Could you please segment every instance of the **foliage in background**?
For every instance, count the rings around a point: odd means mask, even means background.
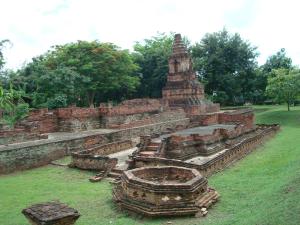
[[[262,65],[262,69],[264,73],[271,73],[273,69],[278,69],[282,68],[287,69],[292,69],[293,67],[292,63],[292,59],[286,56],[286,52],[284,48],[282,48],[275,54],[269,57],[264,65]]]
[[[266,100],[268,101],[268,95],[265,93],[268,82],[268,78],[270,77],[274,77],[275,75],[272,71],[279,69],[292,69],[293,67],[291,58],[288,57],[284,48],[282,48],[276,53],[270,56],[263,65],[258,68],[256,72],[257,76],[256,82],[255,85],[257,91],[259,91],[260,95],[258,95],[258,102],[260,103]]]
[[[84,41],[77,41],[79,42],[55,46],[45,54],[35,58],[28,64],[11,77],[12,82],[16,85],[25,89],[26,93],[30,93],[32,100],[31,104],[35,107],[44,107],[47,105],[54,107],[64,105],[92,106],[102,101],[115,100],[120,100],[133,94],[139,84],[139,79],[137,75],[138,66],[133,61],[132,57],[127,50],[121,50],[115,45],[108,43],[101,43],[97,41],[90,42]]]
[[[163,33],[149,39],[145,39],[143,43],[136,43],[134,46],[134,54],[135,62],[139,65],[140,69],[141,84],[136,94],[137,97],[147,97],[156,98],[161,97],[161,91],[165,84],[168,71],[168,59],[172,52],[173,34],[167,35]]]
[[[46,53],[35,58],[21,69],[17,71],[8,70],[0,71],[0,80],[4,88],[8,89],[11,82],[16,89],[26,93],[23,98],[32,108],[55,108],[73,105],[84,107],[97,105],[101,102],[119,102],[126,99],[147,97],[154,98],[161,98],[161,89],[165,86],[168,69],[168,59],[172,51],[174,33],[167,34],[159,33],[159,34],[134,45],[134,52],[130,53],[126,50],[122,50],[113,44],[107,43],[81,41],[55,46]],[[194,66],[200,81],[205,85],[205,91],[209,98],[224,105],[239,105],[249,102],[255,104],[260,104],[268,102],[274,103],[265,92],[269,77],[275,77],[274,69],[293,69],[292,60],[286,56],[285,48],[269,57],[264,65],[257,67],[257,49],[248,42],[244,40],[236,33],[232,34],[224,29],[218,32],[206,34],[199,42],[192,46],[185,37],[184,41],[192,55]],[[0,68],[4,63],[1,49],[7,41],[1,41],[0,46]]]
[[[300,71],[297,69],[290,70],[288,69],[276,69],[278,70],[274,70],[271,72],[275,75],[274,76],[269,78],[268,81],[267,89],[267,94],[271,97],[277,102],[280,103],[284,102],[287,103],[288,109],[288,111],[290,111],[290,107],[294,102],[297,98],[297,97],[300,93]]]
[[[249,42],[243,40],[238,33],[230,34],[225,28],[222,31],[214,33],[206,34],[201,40],[201,41],[192,46],[192,53],[195,71],[197,71],[201,81],[205,84],[205,90],[207,94],[214,95],[215,100],[223,104],[239,104],[253,100],[255,88],[256,71],[257,65],[256,58],[258,54],[255,47],[251,46]]]
[[[10,90],[5,90],[1,85],[0,88],[0,106],[1,112],[0,122],[8,125],[12,128],[16,123],[24,118],[28,115],[29,111],[29,105],[22,100],[23,93],[19,91],[14,90],[11,85]]]
[[[141,84],[135,96],[137,97],[141,97],[160,98],[162,95],[162,89],[165,85],[167,77],[168,69],[168,59],[172,52],[172,48],[174,36],[174,33],[164,34],[166,33],[158,33],[157,35],[150,38],[151,39],[146,39],[142,42],[137,42],[134,46],[134,51],[133,55],[136,63],[139,65],[140,69],[139,74],[141,78]],[[185,37],[183,37],[183,42],[189,47],[190,45],[189,40]]]

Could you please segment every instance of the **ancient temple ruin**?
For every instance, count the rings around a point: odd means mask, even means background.
[[[182,41],[180,34],[176,34],[174,39],[173,50],[171,55],[168,61],[169,67],[169,72],[167,78],[167,82],[165,86],[162,91],[163,100],[168,106],[173,107],[179,107],[184,109],[187,114],[192,115],[198,115],[202,113],[214,112],[219,111],[219,104],[215,104],[206,99],[204,95],[204,87],[199,81],[193,68],[192,60],[185,46]]]
[[[117,204],[122,208],[148,216],[155,217],[159,216],[190,215],[204,216],[211,205],[216,202],[219,196],[215,190],[207,186],[207,179],[202,176],[197,170],[182,167],[168,166],[163,167],[148,167],[135,169],[126,171],[122,174],[120,183],[119,181],[113,191],[113,197]]]
[[[5,127],[0,127],[0,174],[42,166],[62,157],[72,155],[72,161],[69,166],[87,170],[94,170],[96,175],[90,181],[99,181],[108,176],[116,179],[113,193],[115,201],[120,208],[149,216],[192,215],[206,215],[208,207],[218,199],[218,193],[207,185],[207,179],[213,173],[223,169],[232,163],[248,154],[279,130],[279,125],[255,124],[253,109],[220,110],[219,104],[213,103],[205,98],[204,87],[199,81],[193,68],[191,58],[181,39],[180,34],[176,34],[174,39],[173,50],[169,60],[169,71],[166,84],[162,91],[162,99],[134,99],[124,101],[117,105],[103,103],[97,108],[84,108],[72,107],[53,110],[43,109],[33,111],[12,130]]]

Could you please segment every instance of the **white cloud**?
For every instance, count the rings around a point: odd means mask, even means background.
[[[199,41],[205,33],[221,30],[224,26],[232,32],[239,32],[244,39],[248,39],[251,43],[257,46],[261,54],[259,60],[262,64],[267,57],[284,46],[295,63],[300,64],[300,47],[297,46],[300,34],[297,30],[297,24],[300,16],[297,12],[299,4],[296,0],[275,1],[261,0],[184,0],[166,0],[162,1],[156,0],[60,0],[29,0],[25,1],[11,0],[0,0],[0,39],[10,39],[14,46],[6,50],[7,67],[14,68],[18,67],[25,61],[29,61],[32,57],[44,53],[53,45],[79,40],[98,40],[112,42],[124,48],[131,48],[135,42],[155,35],[157,31],[162,32],[179,32],[188,37],[193,41]]]

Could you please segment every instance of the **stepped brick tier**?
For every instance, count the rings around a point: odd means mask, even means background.
[[[67,206],[68,205],[58,202],[45,202],[47,203],[42,203],[33,205],[27,208],[22,210],[22,212],[26,217],[32,225],[73,225],[80,216],[79,212],[76,210]]]
[[[278,132],[280,128],[280,126],[276,124],[272,125],[267,125],[263,124],[257,126],[254,130],[245,134],[231,138],[230,135],[225,138],[221,142],[217,141],[218,144],[213,145],[213,147],[218,146],[218,151],[211,155],[203,154],[202,147],[197,146],[197,144],[188,147],[184,146],[185,138],[176,140],[178,144],[180,144],[182,148],[176,148],[176,155],[183,155],[187,154],[190,157],[182,157],[185,159],[177,159],[170,157],[167,158],[168,153],[164,152],[164,155],[161,154],[160,144],[156,144],[156,149],[146,148],[142,145],[150,145],[154,146],[153,141],[150,137],[142,137],[140,149],[131,156],[131,161],[129,161],[129,168],[137,168],[159,166],[177,166],[197,169],[202,174],[207,177],[217,171],[224,169],[226,166],[252,152],[255,148],[260,146],[267,140]],[[216,140],[214,134],[209,138],[206,138],[210,136],[205,135],[201,137],[201,135],[196,135],[199,140],[203,139],[206,143],[211,138],[211,140]],[[198,152],[198,156],[195,156],[195,154],[189,155],[189,148],[195,148]],[[174,152],[172,148],[165,148],[169,151]]]
[[[156,167],[140,168],[126,171],[122,174],[121,179],[116,185],[113,191],[113,197],[115,202],[123,209],[153,217],[156,216],[168,216],[191,215],[201,214],[206,211],[207,208],[217,201],[219,195],[214,189],[208,188],[207,181],[197,170],[173,166],[168,166],[166,167]]]
[[[130,140],[126,140],[124,141],[115,142],[111,143],[102,145],[98,145],[94,147],[84,150],[72,153],[71,155],[72,157],[72,161],[69,166],[70,167],[76,167],[82,169],[91,170],[104,171],[104,173],[107,173],[113,169],[117,164],[118,160],[115,158],[111,158],[107,156],[107,155],[115,153],[132,148],[134,147],[132,141]]]
[[[192,115],[197,115],[201,113],[214,112],[219,111],[219,105],[211,102],[205,99],[204,94],[204,89],[203,85],[199,82],[195,72],[194,73],[193,68],[192,61],[185,46],[182,41],[180,34],[176,34],[173,46],[173,50],[168,62],[169,66],[169,73],[168,73],[166,86],[162,90],[163,99],[166,104],[171,107],[180,107],[184,109],[187,114]]]

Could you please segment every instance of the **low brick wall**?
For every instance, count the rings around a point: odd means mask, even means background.
[[[142,113],[138,113],[130,115],[118,115],[102,116],[101,121],[102,127],[103,127],[111,129],[123,129],[140,126],[156,123],[169,121],[172,120],[177,120],[186,118],[186,115],[183,109],[175,109],[173,110],[159,111],[146,112]]]
[[[68,166],[73,167],[75,167],[81,169],[86,170],[105,171],[103,172],[109,171],[114,168],[117,164],[118,160],[117,158],[112,158],[105,156],[96,155],[88,154],[81,154],[83,155],[72,156],[72,161],[70,165]]]
[[[114,142],[97,146],[81,151],[73,153],[72,152],[72,156],[84,154],[100,155],[104,156],[122,151],[128,149],[133,148],[133,142],[130,140],[126,140],[122,141]]]
[[[83,108],[71,107],[69,108],[62,108],[55,110],[57,111],[58,125],[57,123],[58,129],[58,131],[68,132],[72,132],[88,130],[97,129],[101,127],[100,118],[100,113],[98,108]]]
[[[226,111],[213,113],[209,113],[198,115],[194,115],[190,116],[191,122],[194,126],[206,126],[216,124],[234,124],[232,123],[238,124],[242,124],[245,126],[246,130],[250,130],[253,128],[254,122],[254,114],[253,110],[249,108],[250,109],[243,109]]]
[[[82,169],[105,171],[113,168],[117,163],[117,159],[112,159],[106,156],[113,153],[119,152],[123,150],[129,149],[133,147],[133,142],[130,140],[126,140],[124,141],[115,142],[97,146],[81,151],[75,152],[71,154],[72,158],[72,161],[70,165],[72,167],[76,167]]]
[[[104,116],[112,116],[129,115],[136,114],[162,111],[163,106],[160,99],[151,99],[145,98],[143,99],[136,99],[128,100],[121,102],[119,105],[115,106],[110,105],[112,104],[101,103],[99,109],[101,115]]]
[[[7,145],[7,144],[23,142],[33,140],[47,139],[48,137],[48,135],[44,134],[42,135],[38,133],[32,133],[28,132],[23,129],[16,129],[12,130],[1,130],[0,133],[0,146],[3,145]]]
[[[116,106],[112,106],[108,104],[101,104],[99,108],[85,108],[73,107],[54,109],[56,110],[40,109],[32,110],[26,118],[18,123],[12,131],[0,127],[0,144],[17,143],[26,140],[37,140],[39,134],[58,132],[74,132],[98,129],[100,128],[119,129],[124,129],[157,123],[166,122],[172,120],[177,120],[186,118],[186,115],[183,109],[175,108],[171,110],[167,107],[163,105],[159,99],[135,99],[131,100],[125,101]]]
[[[144,135],[159,134],[168,130],[169,129],[175,129],[179,127],[187,127],[189,123],[189,119],[180,119],[182,120],[177,120],[160,123],[116,131],[106,134],[94,132],[94,134],[84,135],[74,134],[74,137],[70,137],[62,139],[55,139],[37,140],[39,141],[21,143],[8,146],[4,146],[0,147],[0,174],[13,172],[14,171],[28,169],[48,164],[52,161],[60,158],[74,152],[90,148],[96,145],[125,140]]]

